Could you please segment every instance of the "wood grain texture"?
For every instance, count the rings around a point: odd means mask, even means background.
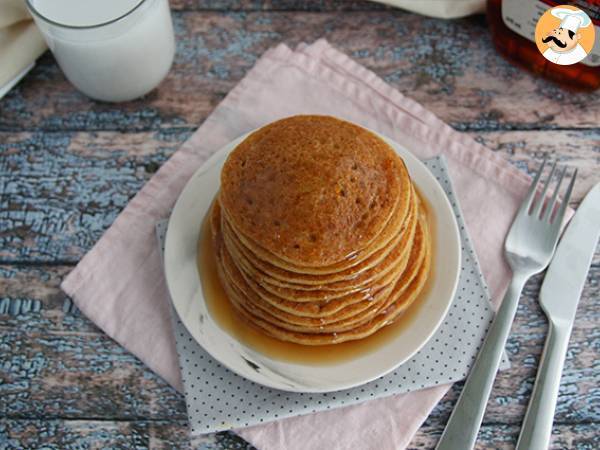
[[[45,421],[27,420],[10,420],[0,423],[0,436],[6,435],[6,450],[21,450],[25,445],[29,448],[59,449],[70,448],[84,448],[93,450],[103,448],[118,448],[124,450],[137,450],[141,448],[166,449],[192,448],[202,450],[228,449],[233,450],[250,450],[254,449],[232,433],[221,433],[217,435],[194,439],[190,442],[187,437],[187,424],[176,421],[147,421],[125,422],[82,420],[76,421],[54,420]],[[554,429],[551,450],[588,450],[598,448],[597,430],[590,424],[583,424],[572,427],[558,424]],[[519,430],[519,426],[499,424],[486,424],[481,428],[479,441],[474,449],[478,450],[512,450]],[[441,434],[440,428],[424,426],[411,443],[408,450],[425,449],[433,449]]]
[[[548,450],[589,450],[597,448],[599,443],[597,428],[591,424],[584,424],[575,426],[556,424],[553,430],[552,442]],[[475,446],[475,450],[513,450],[520,430],[520,425],[490,424],[484,424],[480,430],[478,441]],[[424,426],[415,437],[411,443],[408,449],[433,449],[441,435],[441,428]]]
[[[174,133],[158,131],[153,132],[129,134],[116,133],[2,133],[5,142],[0,145],[0,190],[3,194],[0,198],[0,258],[13,261],[77,261],[111,223],[119,212],[159,167],[190,134],[186,132]],[[28,198],[25,205],[20,199]]]
[[[391,10],[391,7],[372,1],[360,0],[265,0],[170,0],[172,10],[183,11],[335,11],[339,12],[354,11]]]
[[[50,55],[45,56],[23,82],[0,102],[0,130],[102,130],[143,131],[168,128],[195,128],[224,96],[243,76],[265,50],[283,41],[291,45],[304,41],[310,42],[323,37],[362,64],[375,71],[392,85],[423,104],[449,123],[462,130],[581,128],[596,128],[600,122],[600,97],[586,94],[567,94],[551,83],[538,79],[510,65],[495,52],[485,23],[482,17],[450,21],[421,18],[397,10],[337,13],[329,12],[174,12],[174,20],[177,37],[177,53],[173,69],[159,88],[141,100],[118,105],[93,102],[75,91],[66,81]]]
[[[150,421],[145,420],[122,422],[124,421],[74,420],[37,420],[33,419],[17,420],[10,419],[0,422],[0,442],[3,450],[21,450],[25,448],[50,450],[77,449],[87,449],[91,450],[102,449],[137,450],[149,448],[160,450],[191,448],[202,450],[226,449],[231,450],[255,450],[253,447],[231,432],[226,432],[190,439],[187,421],[177,420]]]
[[[105,231],[128,201],[217,105],[266,49],[283,41],[290,45],[323,37],[384,78],[387,82],[525,171],[532,172],[545,154],[581,171],[573,206],[600,177],[600,95],[567,93],[510,65],[495,53],[483,17],[446,21],[418,17],[367,1],[242,0],[172,0],[178,44],[176,60],[170,74],[157,90],[137,101],[117,105],[91,102],[68,85],[50,54],[45,54],[24,81],[0,102],[0,448],[162,448],[245,449],[250,447],[232,433],[219,433],[189,442],[184,398],[79,313],[57,285]],[[583,295],[567,357],[558,403],[552,449],[600,449],[600,357],[600,309],[600,256],[597,252]],[[531,390],[547,326],[537,302],[540,277],[527,284],[507,348],[514,367],[500,375],[493,390],[477,448],[513,449]],[[413,440],[411,448],[434,448],[461,388],[457,384],[438,405]]]
[[[99,238],[129,201],[158,168],[190,135],[190,131],[157,130],[137,133],[103,132],[0,132],[0,155],[0,193],[0,262],[77,262]],[[579,178],[572,204],[577,203],[588,189],[600,180],[597,162],[600,149],[600,130],[561,130],[540,132],[535,131],[469,132],[473,137],[494,151],[504,155],[519,168],[534,173],[540,160],[546,155],[558,159],[567,166],[579,169]]]
[[[80,314],[58,287],[60,280],[70,270],[71,266],[0,266],[0,285],[5,286],[5,292],[0,300],[0,345],[4,361],[0,368],[0,416],[16,420],[44,419],[69,422],[84,418],[88,421],[140,422],[149,421],[178,421],[185,423],[185,406],[183,398],[133,356],[105,335]],[[597,329],[600,314],[594,300],[600,297],[600,253],[595,259],[578,313],[563,376],[555,421],[564,428],[597,425],[600,420],[600,395],[597,390],[600,380],[597,352],[600,347],[600,333]],[[546,328],[546,324],[536,301],[540,281],[539,277],[527,284],[507,350],[513,366],[499,377],[487,410],[485,424],[513,430],[520,424],[531,390]],[[426,422],[426,427],[440,432],[459,393],[458,385],[439,404]]]

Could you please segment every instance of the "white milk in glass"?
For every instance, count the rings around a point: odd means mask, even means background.
[[[174,36],[168,0],[28,0],[30,9],[49,46],[65,75],[80,91],[93,98],[106,101],[124,101],[133,99],[145,94],[158,85],[168,72],[172,63],[175,50]]]

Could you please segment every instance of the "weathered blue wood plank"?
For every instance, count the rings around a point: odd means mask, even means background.
[[[186,421],[177,420],[153,421],[125,421],[63,420],[0,420],[0,445],[3,450],[21,450],[25,448],[33,448],[58,450],[69,449],[97,449],[116,448],[124,450],[159,449],[174,449],[187,448],[201,450],[250,450],[255,449],[233,433],[221,433],[208,435],[190,440]]]
[[[554,85],[515,68],[496,53],[483,18],[447,21],[418,17],[396,9],[343,14],[333,13],[274,12],[236,13],[208,12],[174,12],[174,19],[177,38],[177,54],[171,73],[159,88],[141,100],[117,105],[93,102],[75,91],[66,81],[50,56],[46,55],[20,85],[0,101],[0,130],[114,130],[135,131],[164,128],[194,128],[204,119],[214,106],[246,73],[265,50],[283,41],[293,45],[302,41],[311,42],[323,36],[361,63],[374,70],[395,87],[420,102],[457,128],[468,130],[558,128],[574,127],[597,127],[600,122],[600,96],[585,94],[566,94]],[[578,113],[584,105],[587,113]]]
[[[40,448],[61,450],[65,448],[117,448],[125,450],[190,448],[200,450],[249,450],[254,449],[232,433],[221,433],[188,440],[186,424],[179,421],[138,421],[130,422],[82,420],[70,421],[0,420],[0,440],[4,438],[7,450],[20,450],[24,448]],[[551,450],[594,450],[600,446],[600,436],[595,424],[558,424],[554,427]],[[513,450],[519,430],[519,425],[489,424],[482,426],[475,450]],[[419,449],[433,449],[441,434],[442,428],[425,426],[419,430],[408,448],[412,450]]]
[[[170,0],[172,10],[199,11],[307,11],[365,11],[391,9],[391,8],[383,4],[371,1],[363,0],[265,0]]]
[[[158,168],[190,135],[190,131],[158,130],[149,132],[131,133],[104,132],[0,133],[0,236],[0,262],[77,262],[101,236],[128,202]],[[597,161],[600,132],[592,130],[537,132],[530,131],[470,133],[494,151],[510,157],[514,164],[522,169],[535,171],[539,160],[546,154],[558,158],[568,166],[579,169],[579,177],[574,198],[576,202],[595,183],[600,180]]]
[[[76,261],[82,256],[81,249],[89,249],[127,203],[166,159],[190,134],[186,132],[168,133],[157,131],[132,135],[122,135],[118,133],[33,133],[5,135],[6,141],[0,144],[0,231],[0,258],[8,259],[57,261],[64,260]],[[23,203],[24,198],[30,199]]]
[[[185,420],[185,408],[181,397],[134,357],[102,333],[73,308],[57,287],[69,267],[0,267],[0,285],[5,286],[0,302],[8,302],[10,313],[0,314],[0,361],[0,415],[22,418],[73,418],[82,417],[107,420],[168,419]],[[600,422],[600,392],[596,389],[600,382],[600,332],[597,328],[600,316],[595,300],[600,297],[600,255],[598,253],[581,302],[567,358],[557,411],[557,420],[561,423],[583,423]],[[538,277],[526,286],[515,324],[507,348],[514,367],[499,376],[486,414],[486,423],[519,424],[529,397],[546,330],[546,324],[536,300],[540,281]],[[427,425],[442,427],[448,417],[459,391],[456,387],[441,402],[427,421]],[[40,302],[39,311],[22,311],[24,302]]]
[[[118,345],[102,335],[52,334],[41,335],[1,332],[0,346],[3,350],[3,365],[0,369],[1,387],[0,410],[4,416],[24,418],[86,418],[131,420],[136,419],[185,419],[185,406],[181,397],[147,369],[144,365]],[[596,333],[590,338],[585,330],[575,331],[566,364],[556,414],[557,420],[564,423],[600,422],[597,404],[600,399],[597,391],[599,380],[596,351],[585,351],[587,345],[598,347],[600,340]],[[521,342],[528,334],[516,333],[511,337],[510,346],[519,346],[520,352],[510,354],[515,367],[499,376],[486,416],[486,423],[519,423],[522,418],[530,393],[536,369],[535,362],[539,357],[541,346],[537,340],[526,346]],[[442,425],[448,417],[459,391],[456,387],[440,404],[428,420],[429,424]]]
[[[184,420],[186,416],[184,398],[126,350],[102,334],[71,332],[24,333],[19,330],[0,331],[0,348],[2,354],[0,368],[0,412],[0,416],[26,418],[73,418],[84,417],[102,419],[118,418],[124,420],[143,419]]]
[[[596,424],[583,424],[573,425],[555,424],[553,431],[551,444],[548,450],[592,450],[600,447],[600,435]],[[486,424],[481,427],[475,449],[480,450],[514,450],[520,429],[520,425]],[[418,449],[433,449],[441,435],[443,428],[423,426],[419,431],[407,449],[413,450]]]
[[[0,330],[5,331],[17,329],[27,333],[69,333],[73,332],[91,334],[104,334],[81,313],[72,302],[59,288],[60,282],[74,266],[0,266]],[[25,305],[31,305],[28,309]]]

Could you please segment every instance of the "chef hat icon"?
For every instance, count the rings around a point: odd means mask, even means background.
[[[552,15],[560,19],[561,21],[560,28],[566,29],[576,33],[579,28],[584,28],[590,25],[591,21],[588,15],[584,12],[580,10],[575,10],[564,8],[553,8],[551,11]]]

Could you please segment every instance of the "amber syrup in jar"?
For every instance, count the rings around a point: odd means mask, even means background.
[[[575,6],[588,14],[596,31],[596,44],[594,48],[594,53],[599,52],[600,40],[600,0],[555,1],[551,0],[488,0],[487,7],[487,18],[492,34],[494,43],[499,52],[510,60],[531,71],[571,89],[582,90],[594,90],[600,88],[600,61],[596,55],[590,54],[581,62],[571,65],[558,65],[547,60],[539,51],[534,40],[535,24],[541,15],[550,8],[561,5]]]

